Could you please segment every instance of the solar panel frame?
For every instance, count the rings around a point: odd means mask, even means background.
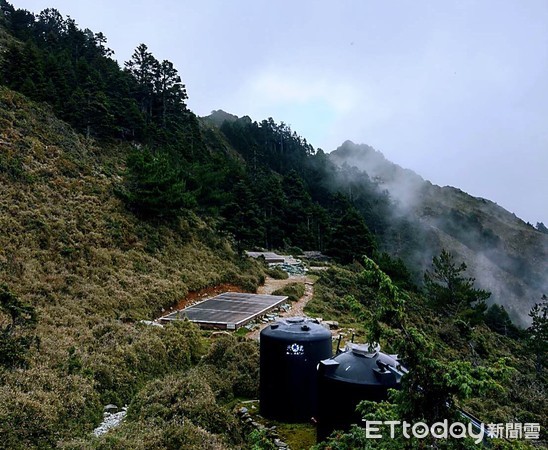
[[[170,321],[187,319],[202,326],[227,329],[236,329],[244,325],[257,317],[265,314],[288,300],[288,296],[279,296],[231,292],[226,292],[217,296],[203,300],[182,310],[173,312],[161,318],[160,321]]]

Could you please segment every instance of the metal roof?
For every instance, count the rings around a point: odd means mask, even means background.
[[[250,257],[255,258],[264,257],[266,263],[281,263],[285,262],[285,257],[272,252],[256,252],[246,251],[247,256]]]

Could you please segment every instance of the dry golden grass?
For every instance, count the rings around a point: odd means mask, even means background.
[[[36,331],[41,345],[31,353],[29,368],[0,373],[0,433],[13,448],[23,448],[43,443],[45,447],[93,428],[101,414],[101,402],[127,402],[146,381],[165,373],[189,367],[196,357],[199,340],[193,327],[167,327],[163,330],[136,325],[136,320],[153,318],[158,311],[175,303],[190,291],[226,282],[255,287],[262,273],[256,265],[241,261],[228,243],[218,238],[204,221],[190,212],[173,225],[142,222],[126,209],[115,193],[121,187],[127,145],[100,146],[73,132],[68,125],[56,119],[48,108],[28,102],[25,98],[0,87],[0,277],[20,299],[36,308],[39,320]]]

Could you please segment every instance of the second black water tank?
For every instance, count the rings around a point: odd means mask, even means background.
[[[401,385],[401,379],[406,370],[401,367],[395,356],[391,356],[381,352],[378,346],[373,348],[366,344],[357,344],[349,343],[343,352],[330,359],[321,361],[318,368],[319,383],[318,388],[319,397],[317,419],[317,435],[318,441],[325,440],[335,429],[348,430],[352,424],[361,424],[361,415],[355,411],[358,404],[361,400],[380,401],[388,399],[388,389],[398,389]]]
[[[331,332],[322,326],[315,320],[303,318],[290,318],[285,320],[281,320],[263,329],[260,335],[260,413],[266,418],[284,422],[307,422],[315,415],[317,404],[317,365],[321,360],[332,357],[332,345]]]

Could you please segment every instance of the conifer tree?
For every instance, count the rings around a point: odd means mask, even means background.
[[[149,122],[152,117],[152,107],[154,87],[154,82],[159,69],[159,61],[148,51],[148,47],[142,43],[137,47],[129,61],[125,63],[126,68],[133,76],[137,83],[137,91],[135,94],[141,111],[147,118]]]
[[[484,290],[474,288],[475,279],[462,276],[468,266],[463,262],[457,266],[452,255],[444,249],[441,254],[433,258],[433,271],[425,271],[424,280],[427,294],[434,306],[441,312],[446,315],[454,315],[459,316],[467,310],[471,312],[475,319],[482,316],[483,312],[487,309],[485,302],[490,296],[490,293]]]
[[[543,295],[540,303],[535,304],[529,313],[529,317],[532,319],[532,324],[527,330],[528,340],[531,350],[535,356],[535,367],[538,375],[541,375],[546,363],[546,359],[548,352],[548,299],[546,295]]]
[[[172,163],[168,155],[162,151],[153,154],[149,149],[135,150],[128,159],[127,178],[127,191],[123,194],[129,206],[142,216],[152,218],[170,218],[181,214],[184,209],[194,208],[195,204],[195,196],[186,189],[186,181],[183,170]]]

